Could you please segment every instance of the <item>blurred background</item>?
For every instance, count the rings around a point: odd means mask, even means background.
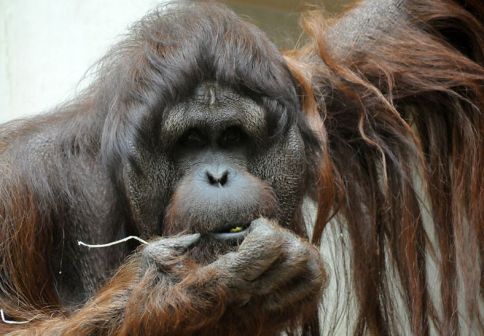
[[[108,50],[109,46],[121,39],[131,24],[151,9],[164,2],[153,0],[68,0],[0,0],[0,123],[13,119],[47,111],[55,105],[72,97],[90,81],[85,72]],[[294,47],[300,35],[298,23],[299,13],[309,6],[323,4],[329,15],[334,15],[343,9],[351,0],[304,1],[296,0],[225,0],[224,2],[245,18],[263,29],[278,46],[284,49]]]

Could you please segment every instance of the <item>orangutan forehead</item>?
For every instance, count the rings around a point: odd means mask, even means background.
[[[231,89],[214,83],[204,83],[196,88],[192,97],[174,106],[165,116],[162,129],[166,131],[191,127],[209,127],[243,125],[249,133],[256,134],[262,132],[266,125],[266,121],[264,109],[254,101],[247,97],[237,93]]]

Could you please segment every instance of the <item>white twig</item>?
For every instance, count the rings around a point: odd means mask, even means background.
[[[3,309],[0,309],[1,321],[2,319],[3,323],[10,324],[24,324],[29,323],[33,320],[21,321],[15,321],[7,320],[5,317],[5,315]]]
[[[149,244],[146,241],[136,236],[128,236],[128,237],[115,241],[109,243],[103,244],[88,244],[81,241],[78,241],[78,245],[83,246],[90,248],[101,248],[108,247],[125,242],[129,240],[134,239],[142,243],[143,244]]]

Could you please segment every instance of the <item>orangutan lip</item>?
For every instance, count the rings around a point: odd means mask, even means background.
[[[242,238],[244,238],[248,232],[247,228],[249,227],[250,223],[246,223],[248,224],[239,224],[224,228],[224,229],[216,232],[212,232],[211,235],[215,238],[219,240],[236,240]]]

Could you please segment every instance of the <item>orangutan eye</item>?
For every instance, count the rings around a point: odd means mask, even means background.
[[[182,146],[187,147],[200,147],[206,144],[206,140],[205,138],[199,129],[190,129],[181,137],[180,141],[179,141]]]
[[[226,147],[230,147],[238,145],[243,142],[244,136],[245,135],[243,131],[238,127],[234,126],[227,128],[222,134],[219,142],[221,146]]]

